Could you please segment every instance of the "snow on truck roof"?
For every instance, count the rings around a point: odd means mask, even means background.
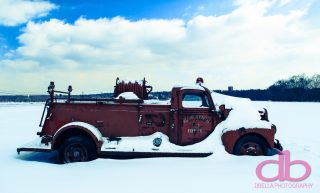
[[[202,86],[195,84],[193,85],[176,85],[173,87],[177,88],[181,88],[181,90],[189,89],[193,89],[205,91],[205,90]]]

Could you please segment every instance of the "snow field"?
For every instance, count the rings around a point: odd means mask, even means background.
[[[184,193],[201,192],[235,192],[239,193],[262,192],[319,192],[320,174],[320,130],[319,125],[320,103],[296,103],[274,102],[253,102],[258,109],[265,107],[269,110],[269,119],[278,127],[277,137],[282,143],[285,149],[290,150],[292,160],[300,159],[308,162],[311,166],[312,171],[310,177],[301,183],[312,183],[313,187],[309,189],[300,189],[288,188],[280,189],[270,188],[261,189],[255,188],[255,183],[263,183],[255,174],[256,167],[260,162],[271,159],[276,160],[279,156],[265,157],[239,157],[217,152],[213,155],[205,158],[156,158],[119,160],[115,159],[98,159],[92,162],[61,165],[53,164],[55,157],[55,153],[22,153],[18,156],[15,149],[24,143],[30,141],[36,137],[36,132],[40,130],[38,126],[43,108],[43,104],[0,104],[0,193],[21,193],[82,192],[128,192],[132,193],[151,192],[179,192]],[[304,170],[295,165],[291,174],[297,176]],[[267,166],[268,171],[264,171],[266,175],[275,175],[276,168]]]

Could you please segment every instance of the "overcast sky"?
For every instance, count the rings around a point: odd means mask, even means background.
[[[246,0],[225,1],[217,0],[178,0],[174,1],[164,0],[153,1],[147,0],[67,0],[38,1],[26,0],[0,0],[0,92],[17,93],[44,94],[50,80],[55,81],[58,89],[66,90],[69,84],[73,85],[75,93],[91,93],[112,92],[116,77],[123,79],[141,79],[145,77],[156,90],[170,90],[173,85],[181,85],[193,84],[198,76],[203,77],[206,84],[210,89],[225,89],[231,84],[235,89],[266,88],[277,80],[303,73],[309,76],[320,72],[320,0],[268,0],[264,1]]]

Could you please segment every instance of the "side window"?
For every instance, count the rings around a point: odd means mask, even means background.
[[[209,106],[209,101],[207,95],[199,93],[186,93],[183,95],[182,102],[182,106],[185,108],[208,108]]]

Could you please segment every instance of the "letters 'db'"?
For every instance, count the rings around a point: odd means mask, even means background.
[[[311,172],[311,168],[309,164],[306,162],[302,160],[298,160],[290,161],[290,152],[286,150],[287,151],[283,151],[279,156],[279,160],[267,160],[262,162],[258,165],[256,169],[256,173],[259,179],[266,182],[272,182],[277,180],[281,181],[285,181],[285,180],[293,182],[296,182],[301,181],[305,179],[309,176]],[[262,172],[262,168],[268,164],[277,164],[278,166],[278,175],[273,177],[268,178],[263,176]],[[293,178],[290,175],[290,167],[293,165],[297,165],[295,164],[299,164],[305,167],[305,172],[301,177]]]

